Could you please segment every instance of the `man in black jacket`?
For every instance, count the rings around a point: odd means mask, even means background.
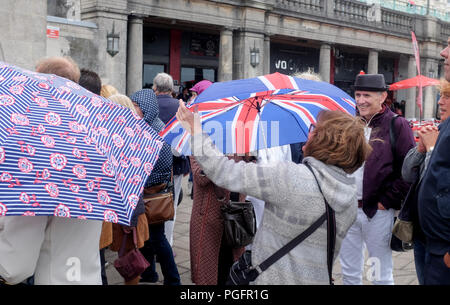
[[[427,254],[425,263],[424,280],[424,285],[450,285],[450,159],[449,155],[450,147],[450,120],[446,120],[439,125],[439,135],[434,147],[430,149],[432,153],[429,163],[419,190],[419,218],[421,226],[426,237],[426,250]],[[447,46],[440,54],[444,59],[445,79],[450,82],[450,35],[447,42]]]

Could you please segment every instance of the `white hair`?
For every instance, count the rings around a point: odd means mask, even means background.
[[[313,71],[310,67],[307,71],[299,73],[296,73],[292,76],[297,77],[302,79],[318,81],[322,81],[321,76]]]
[[[166,73],[158,73],[155,77],[153,81],[153,89],[156,93],[156,91],[163,93],[169,92],[169,93],[173,91],[174,86],[173,84],[173,80],[172,76]]]

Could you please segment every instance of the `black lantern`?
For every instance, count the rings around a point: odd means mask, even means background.
[[[259,49],[257,49],[255,45],[255,40],[254,42],[254,47],[250,49],[250,63],[254,68],[258,65],[260,61],[259,54]]]
[[[119,51],[119,41],[120,37],[118,33],[115,33],[114,23],[113,21],[113,25],[112,32],[107,34],[107,51],[112,57],[116,55]]]

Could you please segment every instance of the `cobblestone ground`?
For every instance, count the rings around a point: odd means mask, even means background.
[[[176,255],[175,258],[181,278],[182,285],[193,285],[190,274],[189,239],[189,224],[192,205],[192,201],[188,195],[187,184],[187,177],[184,177],[182,184],[184,194],[182,203],[178,206],[176,222],[174,229],[174,242],[173,249]],[[403,253],[393,252],[394,262],[394,281],[396,285],[418,285],[415,270],[413,252],[409,251]],[[123,280],[113,266],[113,262],[117,257],[117,253],[107,250],[106,255],[107,265],[106,270],[108,281],[110,285],[123,285]],[[338,260],[333,269],[333,275],[336,285],[342,285],[342,280],[341,268]],[[162,275],[159,264],[157,264],[157,270],[159,274],[160,281],[154,284],[142,283],[139,285],[162,285]],[[370,284],[365,277],[364,284]]]

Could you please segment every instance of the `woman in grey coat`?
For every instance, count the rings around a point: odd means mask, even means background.
[[[231,191],[250,195],[266,202],[264,215],[255,237],[252,248],[252,261],[254,265],[259,264],[306,229],[325,212],[324,196],[335,213],[336,219],[336,239],[335,258],[338,256],[341,242],[356,216],[357,206],[355,181],[347,176],[361,166],[371,150],[364,136],[364,126],[359,119],[343,113],[334,111],[325,111],[320,114],[314,130],[310,132],[308,140],[304,148],[305,158],[303,162],[309,164],[317,177],[318,183],[305,164],[295,164],[291,162],[280,162],[269,164],[237,163],[223,156],[213,145],[210,138],[202,132],[199,117],[193,114],[181,103],[176,117],[192,135],[191,147],[193,154],[205,173],[214,183]],[[327,224],[325,223],[309,237],[262,273],[252,284],[329,284],[327,262]],[[319,190],[318,182],[323,193]]]

